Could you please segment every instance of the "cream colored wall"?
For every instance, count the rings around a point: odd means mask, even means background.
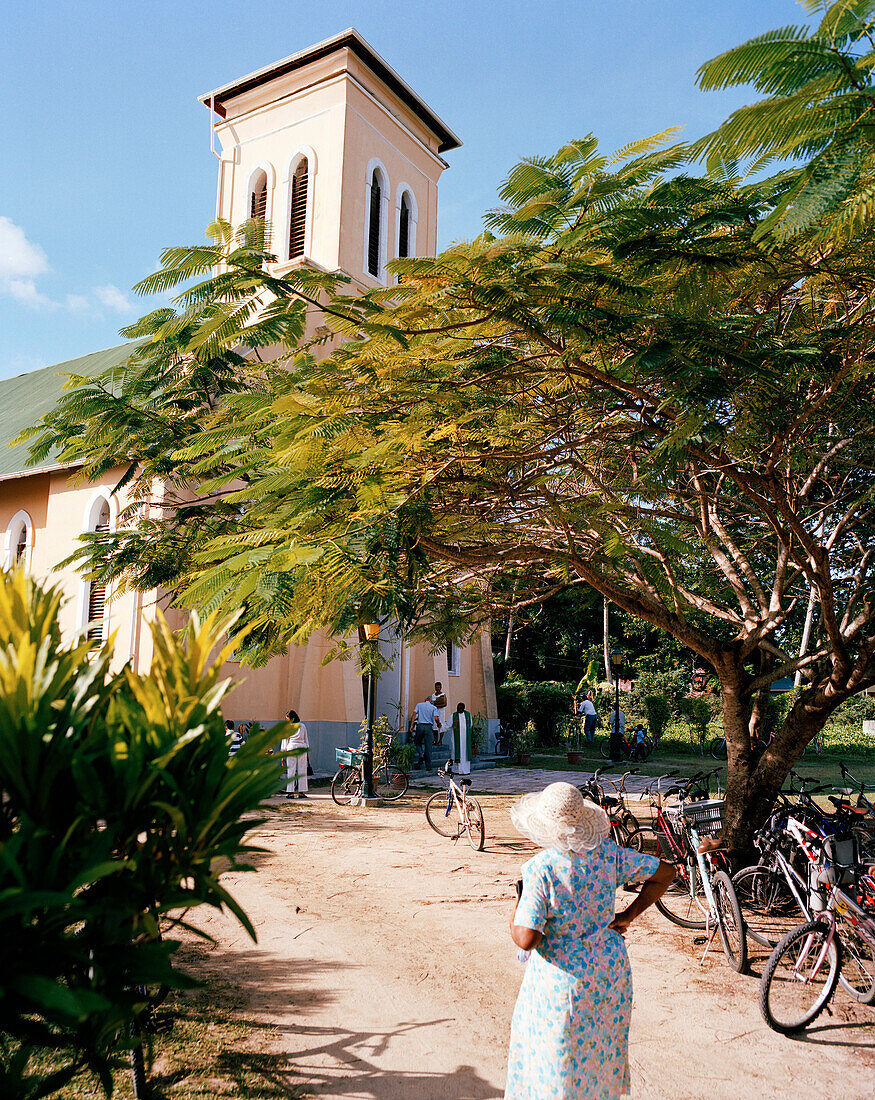
[[[87,586],[70,564],[58,570],[58,565],[76,549],[78,538],[85,528],[89,507],[102,488],[109,494],[123,470],[110,471],[100,482],[81,483],[74,472],[62,471],[30,474],[0,482],[0,530],[6,530],[11,520],[20,509],[26,510],[33,521],[33,543],[26,566],[36,578],[61,588],[65,597],[61,612],[61,627],[66,638],[73,639],[82,627]],[[115,634],[113,667],[118,669],[131,658],[139,670],[147,670],[151,660],[151,638],[143,623],[142,609],[152,602],[149,595],[128,593],[114,597],[110,588],[107,615],[107,636]],[[128,501],[114,502],[113,517]]]
[[[365,234],[368,206],[368,166],[377,159],[387,174],[389,187],[385,205],[386,231],[385,261],[397,253],[396,227],[399,186],[405,183],[414,197],[416,212],[416,255],[434,254],[436,243],[437,181],[446,164],[436,153],[437,140],[410,109],[394,96],[355,55],[343,49],[227,102],[227,118],[215,126],[221,149],[216,214],[236,225],[249,218],[250,184],[257,169],[265,169],[268,179],[267,219],[272,227],[272,249],[278,256],[278,272],[290,266],[286,256],[290,199],[288,167],[297,150],[310,150],[309,259],[327,270],[342,269],[361,285],[373,286],[375,281],[365,271]]]

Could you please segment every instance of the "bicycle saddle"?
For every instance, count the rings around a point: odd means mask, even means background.
[[[619,800],[617,797],[609,795],[605,795],[602,801],[602,805],[606,807],[614,807],[619,804]]]
[[[471,778],[463,777],[458,780],[460,787],[466,788],[471,786],[472,782]]]

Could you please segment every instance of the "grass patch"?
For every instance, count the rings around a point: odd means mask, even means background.
[[[286,1055],[271,1052],[276,1030],[241,1013],[245,1001],[238,987],[213,975],[200,989],[171,994],[156,1012],[151,1034],[143,1038],[150,1046],[146,1053],[151,1100],[215,1100],[221,1096],[241,1100],[293,1100],[311,1095]],[[62,1100],[96,1100],[105,1096],[94,1078],[84,1073],[52,1096]],[[126,1052],[119,1051],[120,1064],[114,1075],[114,1100],[131,1100],[133,1093]],[[197,961],[207,954],[201,944],[184,944],[179,958],[185,969],[197,969]],[[30,1069],[48,1072],[54,1067],[48,1057],[33,1058]]]

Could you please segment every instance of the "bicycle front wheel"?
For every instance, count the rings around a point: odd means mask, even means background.
[[[719,869],[712,875],[712,886],[718,914],[718,927],[723,950],[730,967],[737,973],[741,973],[746,969],[748,959],[746,929],[738,898],[729,875]]]
[[[358,768],[354,767],[341,767],[332,779],[331,788],[331,797],[337,805],[348,805],[355,799],[361,797],[363,786],[362,778]]]
[[[478,801],[471,796],[467,796],[465,802],[466,830],[471,847],[479,852],[483,849],[485,840],[485,825],[482,810]]]
[[[810,1023],[823,1011],[833,994],[839,977],[841,958],[841,944],[837,937],[831,935],[831,926],[820,920],[812,920],[790,931],[780,942],[770,956],[761,980],[759,1002],[764,1019],[773,1030],[783,1034],[792,1034]]]
[[[709,746],[709,754],[716,760],[727,760],[727,748],[725,738],[717,736],[712,739]]]
[[[705,928],[708,908],[700,873],[696,865],[690,866],[686,862],[672,861],[675,869],[675,877],[668,889],[655,903],[658,910],[668,919],[679,926],[697,930]],[[665,853],[657,852],[661,859],[666,859]]]
[[[773,948],[787,931],[789,922],[805,918],[783,875],[774,869],[759,864],[741,869],[732,877],[733,886],[741,907],[748,933],[758,944]]]
[[[425,810],[426,819],[431,828],[437,833],[445,837],[458,837],[459,829],[458,816],[452,813],[453,807],[453,801],[449,791],[441,790],[434,793],[428,800]]]
[[[853,925],[843,920],[840,932],[843,954],[839,982],[848,993],[858,1002],[869,1005],[875,1004],[875,936],[862,924]]]
[[[408,789],[409,782],[407,774],[397,767],[390,765],[384,765],[374,771],[374,783],[376,796],[385,801],[397,800],[404,795]]]

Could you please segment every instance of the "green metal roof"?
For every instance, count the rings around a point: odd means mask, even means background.
[[[23,430],[34,425],[57,404],[64,391],[67,374],[94,375],[123,363],[137,345],[137,340],[0,381],[0,480],[17,475],[25,475],[58,466],[57,459],[50,455],[37,465],[27,466],[30,443],[26,442],[13,447],[9,445]]]

